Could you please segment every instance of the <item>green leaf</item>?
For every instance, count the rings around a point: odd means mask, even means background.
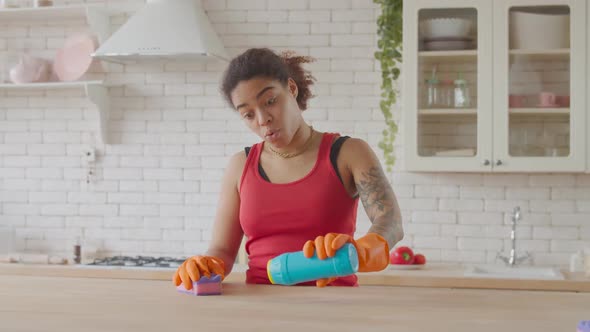
[[[379,148],[383,150],[385,162],[388,170],[390,172],[395,163],[394,148],[395,137],[398,132],[398,127],[393,118],[391,110],[392,106],[398,100],[398,91],[393,88],[393,82],[397,80],[401,72],[400,66],[402,61],[403,15],[403,0],[373,0],[374,4],[379,4],[381,8],[381,12],[377,20],[377,32],[379,38],[377,44],[379,50],[374,53],[375,59],[379,61],[381,66],[382,72],[381,95],[380,108],[385,118],[386,128],[382,133],[383,139],[378,144]]]

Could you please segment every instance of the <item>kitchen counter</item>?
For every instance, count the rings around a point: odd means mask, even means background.
[[[324,288],[251,285],[235,282],[224,283],[223,296],[196,297],[178,293],[168,280],[145,280],[8,275],[4,274],[0,276],[0,331],[139,331],[143,332],[182,331],[356,331],[448,331],[461,332],[536,331],[575,331],[579,320],[589,319],[590,294],[569,292],[516,291],[378,286],[342,287],[328,287]]]
[[[467,277],[463,277],[464,267],[459,265],[439,264],[427,264],[423,270],[386,270],[374,273],[358,273],[360,285],[447,288],[503,289],[590,292],[590,278],[585,277],[583,273],[570,273],[562,271],[566,279],[562,280],[495,279]],[[21,264],[0,264],[0,275],[57,276],[87,278],[161,280],[170,281],[175,269],[162,269],[107,267],[101,267],[82,265],[43,265]],[[226,278],[227,282],[244,283],[246,266],[236,265],[230,275]]]

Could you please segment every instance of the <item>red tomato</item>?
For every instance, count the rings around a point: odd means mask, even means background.
[[[409,247],[405,246],[403,246],[396,248],[390,255],[390,263],[393,264],[402,264],[404,265],[413,264],[414,260],[414,256],[413,252]]]
[[[422,265],[426,263],[426,259],[424,255],[422,254],[416,254],[414,258],[414,263],[412,264]]]

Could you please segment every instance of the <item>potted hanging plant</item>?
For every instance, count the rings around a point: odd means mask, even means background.
[[[383,150],[387,170],[390,171],[395,163],[394,144],[398,128],[393,116],[391,109],[393,105],[397,102],[399,92],[394,85],[400,74],[400,68],[402,60],[402,16],[403,0],[372,0],[381,7],[381,12],[377,19],[378,49],[374,56],[380,62],[382,73],[381,94],[380,109],[384,116],[386,127],[383,132],[383,137],[379,144],[379,148]]]

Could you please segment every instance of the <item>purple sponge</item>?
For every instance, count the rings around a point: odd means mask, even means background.
[[[186,290],[183,284],[177,286],[177,291],[187,294],[196,296],[203,295],[221,295],[222,287],[221,285],[222,281],[221,276],[214,274],[212,274],[210,278],[203,276],[197,281],[193,281],[193,288],[190,290]]]
[[[577,332],[590,332],[590,320],[585,320],[587,321],[582,320],[584,321],[580,321],[579,325],[577,327]]]

